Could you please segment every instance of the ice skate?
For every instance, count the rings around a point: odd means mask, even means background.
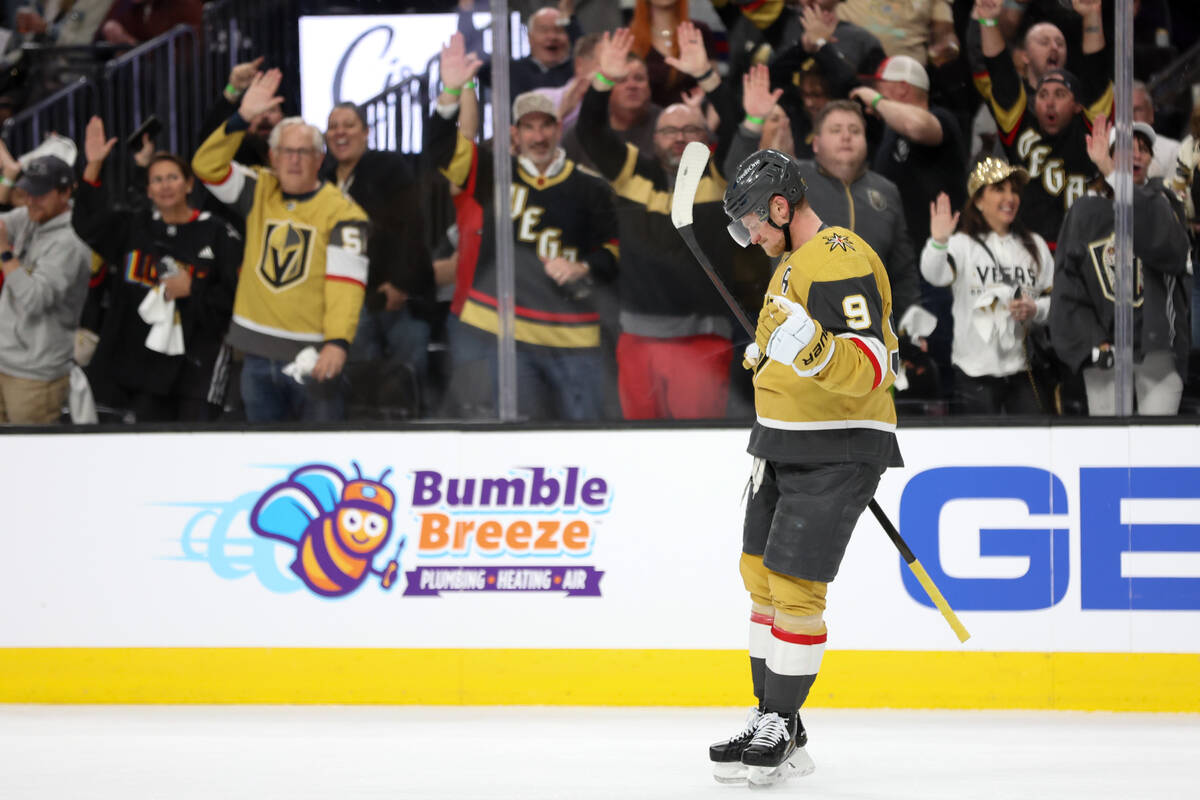
[[[797,714],[782,715],[772,712],[762,716],[752,738],[743,751],[742,762],[746,769],[746,778],[751,788],[760,788],[774,785],[795,777],[800,777],[809,774],[815,769],[815,765],[804,749],[807,741],[807,735]]]
[[[747,767],[741,762],[743,751],[752,738],[763,713],[756,707],[749,709],[743,730],[731,738],[710,745],[710,759],[713,765],[713,776],[717,782],[725,784],[745,783],[747,779]]]

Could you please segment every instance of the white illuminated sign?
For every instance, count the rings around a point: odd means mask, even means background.
[[[354,15],[350,16],[306,16],[300,18],[299,33],[301,68],[301,113],[306,121],[324,130],[331,110],[339,102],[363,103],[415,76],[428,73],[436,81],[439,50],[459,27],[459,14],[441,14]],[[471,22],[478,33],[481,50],[491,53],[490,13],[471,14]],[[513,60],[529,55],[527,38],[515,12],[511,23]],[[407,120],[402,116],[399,124],[412,126],[401,139],[406,141],[411,133],[419,143],[419,120]]]

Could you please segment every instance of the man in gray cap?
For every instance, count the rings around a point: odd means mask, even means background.
[[[617,267],[617,227],[612,195],[603,180],[576,167],[560,146],[562,132],[556,104],[545,95],[533,90],[515,97],[512,113],[512,171],[511,214],[515,247],[515,336],[517,343],[518,409],[522,416],[579,420],[599,419],[603,411],[604,381],[600,343],[600,320],[592,285],[613,280]],[[500,329],[493,206],[493,168],[490,148],[480,148],[456,130],[460,98],[479,67],[478,57],[467,52],[459,33],[441,53],[442,90],[425,131],[424,156],[463,191],[456,201],[460,231],[483,231],[475,246],[461,247],[449,331],[454,388],[462,405],[477,403],[485,410],[495,399],[497,350],[496,337]],[[472,397],[464,381],[472,381],[480,397]]]
[[[0,423],[45,424],[57,421],[68,392],[76,329],[87,292],[90,269],[90,251],[74,232],[71,223],[71,197],[75,178],[70,166],[56,156],[41,156],[30,163],[14,187],[28,197],[25,205],[0,215],[0,272],[4,276],[0,296]]]

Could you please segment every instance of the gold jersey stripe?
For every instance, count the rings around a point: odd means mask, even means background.
[[[516,340],[530,344],[566,348],[583,348],[600,347],[600,329],[598,323],[575,324],[554,324],[537,322],[516,318],[514,332]],[[498,313],[493,309],[468,299],[464,306],[460,318],[462,322],[495,334],[499,332]]]

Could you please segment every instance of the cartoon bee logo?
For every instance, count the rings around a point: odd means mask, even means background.
[[[329,597],[341,597],[357,589],[370,574],[380,575],[383,589],[390,589],[398,572],[398,560],[406,539],[401,539],[395,556],[381,570],[374,567],[374,558],[386,545],[390,535],[396,496],[383,482],[390,470],[385,470],[378,480],[363,479],[358,463],[353,463],[356,477],[350,481],[334,467],[322,464],[305,465],[292,472],[285,481],[273,486],[257,501],[250,515],[250,525],[256,534],[285,542],[296,548],[296,557],[290,568],[315,593]]]

